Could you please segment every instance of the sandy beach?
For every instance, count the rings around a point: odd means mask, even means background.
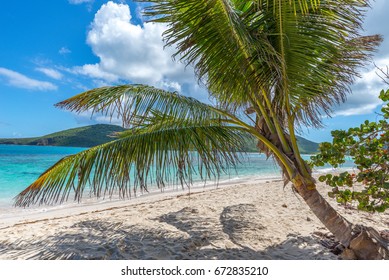
[[[203,188],[184,190],[148,195],[129,200],[66,206],[53,209],[47,208],[20,210],[0,216],[0,259],[168,259],[295,259],[299,260],[326,259],[338,259],[338,256],[322,244],[331,243],[331,235],[310,211],[304,202],[295,195],[289,185],[284,188],[281,180],[263,181],[252,178],[247,180]],[[371,214],[344,208],[331,199],[330,201],[346,218],[355,223],[362,223],[380,230],[389,229],[389,214]],[[318,182],[318,189],[327,197],[326,192],[330,189]]]

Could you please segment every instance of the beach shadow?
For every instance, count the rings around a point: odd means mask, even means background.
[[[49,260],[53,259],[72,260],[90,260],[97,259],[101,260],[134,259],[167,259],[173,254],[167,250],[174,248],[176,240],[168,237],[170,233],[163,230],[149,230],[136,227],[123,226],[122,223],[111,223],[107,221],[95,220],[90,220],[73,224],[69,230],[73,233],[67,233],[61,232],[47,237],[43,240],[24,240],[7,244],[0,244],[0,259],[4,254],[7,259],[38,259]]]
[[[289,234],[285,241],[273,246],[268,247],[262,252],[275,260],[326,260],[330,259],[335,260],[341,258],[335,254],[329,249],[321,245],[320,238],[314,236],[304,236],[293,234]]]
[[[62,232],[58,232],[43,239],[30,238],[11,243],[0,243],[0,259],[51,259],[74,260],[108,259],[112,260],[121,259],[137,259],[141,260],[156,259],[238,259],[315,259],[328,258],[329,251],[319,244],[317,237],[291,235],[282,243],[269,247],[264,250],[256,250],[245,244],[250,243],[242,237],[242,232],[250,231],[250,235],[255,238],[260,237],[262,231],[267,229],[263,225],[250,223],[251,215],[257,215],[255,206],[248,204],[238,204],[224,209],[218,218],[207,218],[201,215],[200,209],[186,207],[178,211],[169,213],[156,218],[156,225],[152,228],[145,228],[140,225],[130,226],[119,223],[113,223],[103,219],[82,221],[74,224]],[[172,231],[169,227],[173,227],[179,230]]]
[[[239,204],[225,207],[220,216],[220,222],[223,227],[223,232],[227,234],[232,242],[246,251],[255,250],[252,246],[259,242],[262,243],[274,243],[267,236],[269,236],[267,226],[261,220],[261,215],[258,209],[252,204]],[[289,234],[286,240],[276,245],[267,247],[266,250],[256,251],[267,259],[279,259],[283,260],[292,259],[327,259],[329,258],[336,259],[335,255],[323,245],[323,237],[315,235],[309,236],[302,236],[294,234]]]
[[[257,218],[259,214],[257,208],[252,204],[240,204],[236,205],[225,207],[220,216],[220,222],[223,228],[223,232],[227,234],[232,242],[237,245],[243,248],[250,248],[243,244],[250,243],[249,240],[245,240],[245,236],[250,236],[251,239],[255,239],[263,241],[263,236],[262,232],[267,230],[266,226],[260,223]]]

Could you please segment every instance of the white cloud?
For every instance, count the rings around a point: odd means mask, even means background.
[[[1,76],[5,77],[10,85],[13,86],[26,89],[37,90],[47,91],[48,90],[56,90],[57,86],[49,82],[41,81],[30,78],[24,75],[14,71],[4,68],[0,68],[0,76]]]
[[[72,4],[76,5],[86,3],[92,3],[95,1],[93,0],[69,0],[69,3]]]
[[[88,76],[97,79],[101,79],[109,82],[113,82],[118,80],[120,78],[115,74],[113,74],[102,70],[99,64],[86,64],[86,65],[79,67],[80,66],[75,67],[72,69],[70,69],[70,72],[76,74],[80,74]]]
[[[377,74],[379,71],[371,64],[369,68],[362,73],[362,78],[358,79],[352,88],[352,94],[348,96],[348,100],[336,109],[335,114],[345,116],[367,114],[373,113],[382,103],[378,96],[381,89],[386,88],[381,79]],[[376,59],[375,64],[380,68],[384,68],[389,65],[389,39],[389,30],[383,23],[387,17],[387,11],[389,7],[389,1],[385,0],[377,0],[371,3],[373,8],[368,11],[368,15],[364,23],[365,30],[363,34],[366,35],[379,34],[383,35],[384,39],[375,56]]]
[[[65,55],[71,53],[71,50],[66,47],[62,47],[58,52],[60,53],[58,54]]]
[[[93,114],[93,110],[89,110],[75,114],[73,113],[75,119],[78,124],[84,124],[90,125],[98,123],[114,124],[115,125],[122,126],[123,124],[122,120],[121,118],[114,115],[112,117],[97,113]]]
[[[96,14],[87,37],[87,42],[91,47],[95,55],[99,57],[100,62],[96,64],[89,64],[73,68],[73,72],[80,74],[86,75],[93,78],[102,79],[109,82],[117,82],[121,80],[128,81],[134,83],[143,83],[161,87],[172,90],[180,90],[183,84],[187,84],[186,88],[192,87],[196,82],[194,75],[193,68],[187,67],[181,63],[173,61],[171,57],[174,50],[165,48],[162,39],[162,33],[166,30],[166,26],[160,24],[146,23],[142,26],[131,23],[131,13],[128,5],[124,4],[118,4],[111,1],[102,6]]]
[[[346,116],[363,115],[373,113],[374,111],[381,103],[377,100],[377,103],[368,104],[361,106],[352,108],[351,106],[347,106],[347,108],[341,109],[340,111],[334,112],[336,113],[332,116]]]
[[[49,77],[54,79],[58,80],[62,79],[63,75],[58,71],[54,69],[50,68],[38,67],[40,68],[36,68],[36,70],[43,73]]]
[[[346,102],[340,106],[335,110],[334,116],[346,116],[368,114],[372,113],[383,103],[378,97],[380,92],[385,86],[382,80],[379,76],[379,72],[377,68],[372,64],[368,69],[361,74],[361,78],[358,78],[352,88],[352,94],[349,95]],[[383,68],[389,65],[389,57],[387,58],[378,60],[376,64],[378,68]]]
[[[178,82],[174,82],[168,81],[164,80],[166,81],[161,81],[157,83],[157,87],[166,89],[170,91],[175,91],[180,92],[182,91],[182,87],[181,86]]]

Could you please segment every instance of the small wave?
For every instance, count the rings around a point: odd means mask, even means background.
[[[339,168],[324,168],[316,169],[315,168],[314,173],[318,174],[335,173],[349,171],[354,171],[354,168],[352,167],[341,167]]]

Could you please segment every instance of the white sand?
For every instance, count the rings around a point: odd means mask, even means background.
[[[237,184],[193,190],[189,196],[186,191],[165,192],[161,195],[149,195],[127,201],[122,201],[51,208],[42,208],[30,210],[15,210],[0,215],[0,259],[337,259],[338,257],[321,245],[320,241],[328,232],[303,202],[292,191],[289,185],[284,190],[282,181],[264,182],[252,180]],[[355,223],[362,223],[380,230],[389,228],[389,214],[371,214],[343,208],[330,199],[333,205],[348,219]],[[329,188],[319,184],[319,190],[325,195]]]

